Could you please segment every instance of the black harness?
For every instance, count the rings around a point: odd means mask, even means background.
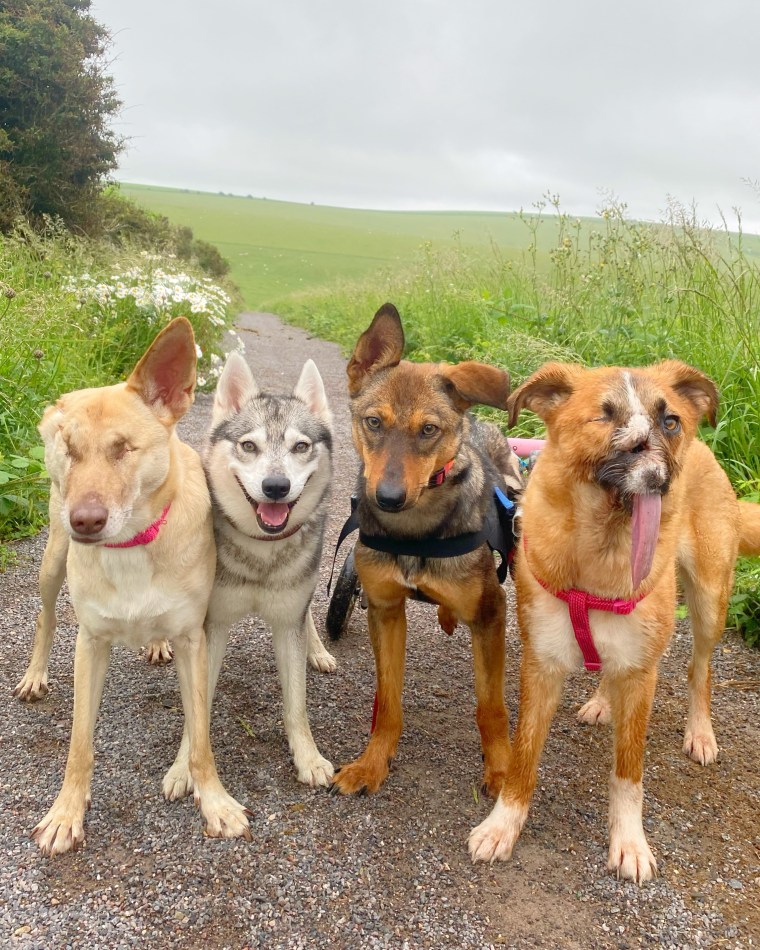
[[[485,544],[500,556],[500,562],[496,568],[497,576],[501,584],[505,581],[514,552],[515,544],[514,525],[515,505],[498,486],[494,486],[490,502],[481,530],[448,537],[399,538],[386,535],[370,535],[360,530],[357,497],[351,496],[351,513],[341,529],[336,546],[330,578],[327,590],[329,597],[338,550],[347,536],[358,529],[360,543],[371,549],[392,555],[422,558],[448,558],[462,556],[476,550]]]

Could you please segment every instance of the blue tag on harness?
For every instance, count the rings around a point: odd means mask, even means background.
[[[509,510],[514,508],[514,504],[501,490],[498,486],[494,486],[494,492],[499,502],[505,509]]]

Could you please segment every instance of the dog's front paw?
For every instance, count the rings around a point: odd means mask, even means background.
[[[200,793],[196,788],[195,795],[195,803],[200,810],[205,823],[204,833],[207,837],[224,838],[230,838],[241,837],[251,842],[252,838],[247,815],[252,814],[247,808],[239,803],[219,784],[218,788],[205,789]]]
[[[26,702],[33,702],[44,698],[49,693],[47,669],[41,672],[35,672],[28,669],[23,678],[16,686],[13,691],[13,695],[20,700]]]
[[[64,853],[71,850],[75,851],[85,843],[84,824],[85,809],[91,804],[89,794],[83,800],[78,796],[64,795],[62,791],[48,813],[31,832],[31,836],[44,854],[51,856]]]
[[[334,773],[334,769],[331,763],[317,753],[313,756],[295,763],[298,781],[310,786],[315,787],[319,786],[326,787],[330,786]]]
[[[625,836],[621,834],[611,836],[609,849],[608,870],[616,874],[618,878],[631,880],[641,884],[657,876],[657,863],[642,831],[638,834]]]
[[[377,792],[389,773],[389,764],[387,759],[370,756],[366,753],[354,762],[341,768],[335,776],[331,786],[331,793],[351,794],[359,793],[361,794]]]
[[[499,798],[489,816],[470,833],[468,845],[472,861],[491,861],[509,859],[527,816],[528,808],[512,801],[505,802]]]
[[[611,708],[608,700],[600,695],[596,694],[580,708],[577,714],[577,718],[579,722],[589,725],[608,725],[611,721]]]
[[[169,801],[179,800],[186,797],[194,791],[194,784],[187,761],[180,762],[176,760],[166,774],[162,782],[162,791],[165,798]]]
[[[718,746],[712,728],[708,721],[707,728],[687,728],[684,737],[683,752],[692,759],[704,766],[710,765],[716,761],[718,756]]]
[[[335,671],[337,667],[337,660],[322,645],[321,649],[317,649],[313,651],[309,651],[307,655],[308,664],[314,669],[323,673],[331,673]]]
[[[173,658],[173,651],[170,643],[166,640],[156,641],[151,642],[146,649],[146,657],[149,663],[154,665],[170,663]]]

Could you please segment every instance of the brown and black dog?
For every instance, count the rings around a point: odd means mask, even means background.
[[[347,368],[354,442],[361,460],[358,513],[361,531],[366,535],[403,539],[448,539],[481,529],[496,485],[513,496],[522,488],[519,465],[505,438],[495,426],[477,422],[466,411],[477,403],[505,409],[509,390],[509,375],[500,369],[472,361],[453,365],[403,362],[404,335],[397,309],[388,303],[380,309],[358,341]],[[404,602],[418,592],[438,604],[440,624],[450,633],[459,619],[471,628],[479,727],[484,759],[484,788],[496,796],[504,777],[509,751],[508,725],[504,697],[505,633],[505,594],[498,581],[492,554],[486,543],[461,556],[419,558],[371,549],[360,542],[356,546],[355,563],[368,603],[368,622],[377,671],[377,724],[364,753],[335,776],[333,789],[342,793],[375,792],[386,778],[402,729],[402,695],[407,627]]]
[[[727,478],[709,449],[695,438],[701,417],[715,421],[717,390],[703,373],[676,360],[643,369],[598,368],[552,363],[541,368],[515,391],[509,401],[511,423],[524,407],[537,413],[546,422],[548,439],[523,496],[521,528],[524,536],[517,553],[515,576],[523,651],[518,722],[505,783],[493,811],[469,836],[473,860],[508,859],[523,825],[536,781],[538,763],[566,674],[584,659],[588,668],[602,667],[601,690],[582,715],[586,722],[609,707],[614,725],[614,763],[610,779],[608,867],[621,877],[643,882],[656,873],[656,862],[645,837],[642,822],[644,746],[660,660],[674,629],[677,572],[684,587],[694,638],[693,655],[689,670],[689,707],[683,751],[702,764],[713,762],[718,751],[710,719],[710,663],[713,648],[722,635],[737,553],[760,554],[760,505],[738,502]],[[584,624],[593,645],[582,650]]]

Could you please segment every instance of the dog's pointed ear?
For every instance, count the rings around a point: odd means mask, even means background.
[[[573,364],[547,363],[542,366],[514,391],[508,400],[509,425],[514,426],[521,410],[525,408],[536,413],[546,422],[553,411],[573,393],[576,370]]]
[[[228,356],[216,387],[212,416],[212,426],[216,425],[230,414],[239,411],[248,400],[258,395],[259,391],[249,367],[244,358],[237,351],[232,351]]]
[[[668,360],[656,365],[653,369],[663,381],[694,406],[698,414],[698,421],[706,416],[711,426],[715,427],[717,420],[717,412],[719,397],[717,386],[708,376],[697,369],[678,360]]]
[[[332,423],[332,418],[322,378],[315,363],[310,359],[305,363],[293,393],[294,397],[305,403],[314,415],[330,427]]]
[[[65,405],[66,395],[60,397],[56,403],[47,407],[45,410],[38,426],[38,430],[42,437],[43,441],[46,445],[50,444],[62,427],[64,419]]]
[[[449,394],[460,411],[464,411],[476,404],[488,405],[506,411],[510,387],[510,378],[507,372],[496,367],[474,361],[466,361],[452,366],[441,366],[440,371]]]
[[[382,369],[395,366],[400,362],[403,352],[405,340],[399,313],[394,305],[386,303],[376,313],[368,329],[360,336],[347,366],[348,388],[351,396],[357,395],[360,390],[367,375]]]
[[[181,418],[193,403],[196,378],[196,350],[194,336],[191,324],[185,317],[178,317],[162,330],[142,357],[127,380],[127,388],[135,391],[165,424],[173,424]]]

